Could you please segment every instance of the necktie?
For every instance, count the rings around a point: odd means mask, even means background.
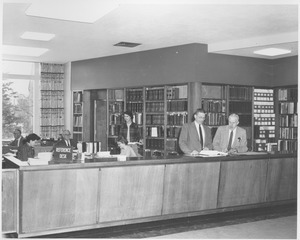
[[[231,131],[230,134],[230,136],[227,148],[228,150],[228,152],[231,148],[233,136],[233,131]]]
[[[199,123],[199,127],[200,141],[200,145],[202,151],[203,148],[203,138],[201,126]]]

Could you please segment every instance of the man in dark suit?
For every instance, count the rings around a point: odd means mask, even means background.
[[[206,115],[203,109],[197,109],[194,114],[194,120],[192,123],[186,124],[182,127],[181,133],[179,139],[179,145],[182,151],[186,154],[196,155],[200,153],[200,151],[204,150],[208,150],[212,149],[212,143],[211,130],[207,126],[203,125],[205,118]]]
[[[15,139],[8,145],[13,146],[19,147],[23,145],[24,141],[24,139],[21,134],[21,130],[19,129],[15,129],[13,134]]]
[[[247,145],[247,143],[246,130],[242,128],[237,126],[239,123],[239,116],[236,114],[231,114],[228,119],[229,123],[227,126],[220,126],[217,130],[217,131],[213,140],[213,146],[214,150],[231,153],[241,152],[245,152],[248,150]]]
[[[64,130],[62,134],[62,139],[55,144],[55,147],[62,147],[71,146],[75,149],[77,149],[77,141],[76,141],[73,139],[71,139],[71,134],[69,130]]]

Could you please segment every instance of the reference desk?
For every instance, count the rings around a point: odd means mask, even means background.
[[[129,158],[125,161],[114,161],[107,159],[87,159],[81,162],[32,166],[18,166],[14,169],[2,169],[3,188],[2,201],[3,232],[16,232],[19,237],[25,237],[127,224],[199,215],[241,209],[296,202],[297,192],[297,155],[263,154],[257,155],[214,157],[202,157],[174,156],[155,158]]]

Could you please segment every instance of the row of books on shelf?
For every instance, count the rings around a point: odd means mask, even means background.
[[[275,125],[275,114],[271,114],[274,116],[270,117],[256,117],[258,116],[254,115],[254,125],[265,125],[269,126],[271,125]]]
[[[59,136],[65,128],[64,126],[42,126],[41,129],[40,137],[43,139],[47,139],[51,138],[58,139]]]
[[[298,125],[298,115],[294,114],[295,115],[281,115],[279,118],[279,126],[284,127],[297,127]]]
[[[44,73],[46,72],[51,73],[64,73],[65,66],[62,64],[53,64],[45,63],[41,63],[41,72]]]
[[[229,99],[232,100],[252,100],[252,88],[248,87],[244,87],[230,86],[229,89]]]
[[[164,103],[162,102],[146,102],[146,112],[164,112]]]
[[[109,119],[109,123],[112,124],[121,124],[124,120],[123,115],[120,113],[112,113],[114,114],[110,114]]]
[[[41,108],[63,108],[64,106],[64,97],[63,92],[42,92],[41,99]]]
[[[294,88],[287,88],[285,89],[279,89],[278,92],[278,100],[281,101],[297,101],[298,97],[298,89]]]
[[[109,103],[109,112],[113,113],[117,112],[120,113],[124,111],[124,102],[112,102],[114,103]]]
[[[81,116],[74,116],[73,119],[73,126],[78,127],[82,127],[83,125],[83,117]]]
[[[73,102],[77,103],[81,103],[83,100],[83,93],[81,92],[73,92]]]
[[[210,113],[210,112],[206,114],[206,118],[205,121],[206,125],[226,125],[226,118],[227,120],[225,113]]]
[[[143,90],[141,89],[128,89],[126,92],[126,101],[143,101]]]
[[[275,126],[254,126],[254,138],[258,139],[265,138],[274,138],[275,140]]]
[[[226,99],[227,97],[227,89],[225,85],[209,85],[203,84],[201,88],[201,94],[202,98],[207,98],[222,99]]]
[[[149,125],[153,125],[157,124],[160,125],[164,125],[164,115],[159,114],[151,115],[147,114],[149,115],[146,115],[146,124]]]
[[[295,102],[282,102],[280,103],[279,104],[279,110],[280,114],[293,114],[298,112],[297,109],[297,103]]]
[[[166,134],[168,138],[178,138],[181,131],[181,127],[175,126],[168,126],[166,129]]]
[[[289,140],[278,140],[278,151],[282,152],[283,153],[297,152],[298,146],[297,147],[298,143],[297,141]]]
[[[229,112],[244,113],[252,113],[252,102],[229,102]]]
[[[274,97],[274,90],[272,89],[259,89],[255,88],[254,91],[254,101],[273,101]]]
[[[109,89],[108,92],[108,99],[111,100],[124,100],[124,93],[123,89]]]
[[[297,139],[297,128],[288,128],[280,127],[279,130],[279,138],[284,139]]]
[[[139,125],[143,124],[143,114],[141,113],[136,112],[134,113],[133,114],[133,120],[132,121],[137,124]]]
[[[164,148],[164,139],[146,139],[146,148],[149,149],[154,149],[163,150]]]
[[[204,111],[209,112],[225,112],[226,110],[226,101],[224,100],[202,100],[202,107]]]
[[[186,101],[168,101],[167,104],[167,111],[187,111],[188,109],[188,102]]]
[[[143,110],[143,103],[135,103],[131,102],[126,104],[126,109],[131,111],[132,112],[142,112]]]
[[[75,114],[82,114],[82,107],[83,107],[81,103],[75,103],[74,105],[74,109],[73,110]]]
[[[64,75],[58,74],[56,74],[42,73],[41,78],[41,85],[40,83],[41,90],[45,90],[49,91],[58,90],[63,91],[64,89]]]
[[[171,113],[173,114],[168,114],[167,117],[167,125],[182,125],[188,122],[188,114],[186,113]]]
[[[187,92],[188,94],[187,85],[183,85],[181,86],[167,87],[167,99],[180,99],[187,98]]]
[[[64,110],[62,109],[41,109],[41,125],[64,125]]]
[[[153,126],[151,127],[146,127],[146,136],[149,137],[164,137],[164,127],[162,126]]]
[[[146,100],[164,100],[164,88],[156,88],[154,89],[146,89]]]
[[[260,140],[263,142],[255,142],[254,145],[254,151],[262,152],[269,151],[277,151],[278,147],[277,148],[277,143],[272,142],[272,143],[267,142],[264,140]]]

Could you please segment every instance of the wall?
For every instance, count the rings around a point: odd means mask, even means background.
[[[184,45],[140,52],[100,58],[72,62],[72,76],[71,89],[76,90],[89,89],[114,88],[174,83],[191,82],[206,82],[232,84],[263,86],[269,86],[278,84],[278,79],[274,82],[274,74],[284,75],[281,71],[288,72],[289,82],[292,84],[297,84],[297,64],[294,58],[280,61],[276,61],[276,66],[279,65],[279,70],[274,71],[274,60],[270,60],[217,54],[207,53],[207,45],[203,44],[189,44]]]
[[[283,58],[275,60],[274,61],[273,66],[274,64],[274,74],[273,85],[271,86],[279,86],[294,85],[298,84],[298,56],[293,56],[295,57]]]

